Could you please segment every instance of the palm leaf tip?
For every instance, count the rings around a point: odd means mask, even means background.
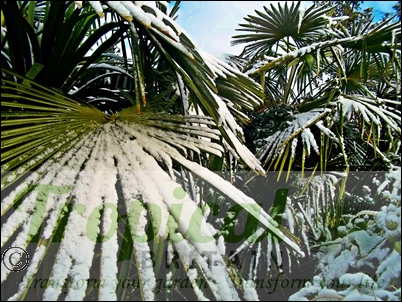
[[[99,16],[99,17],[103,18],[104,16],[103,9],[101,4],[100,1],[88,1],[88,2],[90,5],[95,11]]]

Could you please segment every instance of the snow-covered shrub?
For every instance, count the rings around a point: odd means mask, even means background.
[[[401,175],[401,168],[395,168],[385,175],[386,179],[382,182],[376,179],[373,181],[379,186],[377,192],[388,199],[389,205],[383,207],[378,211],[362,211],[356,214],[347,216],[345,225],[338,227],[338,238],[332,241],[323,242],[316,256],[318,263],[317,269],[319,273],[313,278],[313,284],[309,283],[297,293],[291,296],[290,300],[326,299],[343,300],[401,300],[400,280],[401,264],[400,250],[401,234],[401,209],[400,205],[401,193],[400,179]],[[365,221],[365,228],[361,229],[361,223]],[[390,190],[384,190],[388,185]]]

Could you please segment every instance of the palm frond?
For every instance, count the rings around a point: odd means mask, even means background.
[[[250,23],[246,24],[240,24],[241,28],[236,30],[251,32],[247,34],[234,36],[234,40],[231,44],[236,45],[242,43],[250,43],[245,48],[243,52],[244,56],[249,57],[256,56],[267,53],[276,45],[278,48],[278,43],[282,41],[288,45],[285,47],[289,49],[290,44],[294,43],[293,46],[300,48],[307,45],[313,41],[325,37],[325,29],[326,21],[323,16],[332,8],[323,9],[318,7],[311,6],[306,10],[300,9],[300,2],[292,3],[291,7],[287,2],[285,5],[279,4],[277,9],[272,3],[270,9],[264,7],[266,14],[258,11],[255,11],[258,16],[249,16],[244,19]],[[289,45],[289,38],[291,40]]]
[[[43,293],[43,299],[58,299],[63,289],[53,284],[67,282],[71,275],[76,280],[87,280],[96,268],[95,262],[100,264],[99,277],[105,285],[100,287],[96,295],[101,299],[117,299],[116,276],[128,274],[118,267],[119,247],[119,221],[124,209],[127,214],[127,225],[133,246],[133,260],[141,284],[140,291],[142,299],[155,299],[157,275],[149,262],[151,257],[150,240],[171,241],[189,277],[202,276],[211,288],[210,294],[217,299],[228,296],[238,300],[238,294],[233,283],[241,290],[239,283],[219,242],[219,232],[210,224],[200,226],[205,217],[197,202],[198,183],[206,185],[243,208],[267,231],[275,242],[284,242],[291,250],[304,255],[298,246],[281,231],[278,224],[252,199],[218,175],[203,166],[202,160],[211,156],[222,157],[224,153],[222,132],[214,119],[203,115],[183,116],[145,110],[139,115],[134,105],[110,117],[89,104],[39,84],[35,81],[3,68],[7,78],[2,79],[2,106],[11,110],[2,112],[2,155],[2,190],[5,194],[2,200],[2,216],[8,217],[2,226],[2,247],[17,245],[25,250],[39,239],[26,275],[12,298],[21,299],[25,297],[35,275],[52,256],[54,263],[48,277],[48,285]],[[80,287],[72,284],[65,298],[82,300],[87,294],[88,285]],[[173,191],[186,185],[192,188],[192,193],[179,198]],[[60,235],[62,239],[56,254],[51,253],[50,244]],[[11,272],[2,266],[2,282],[8,282]],[[233,132],[238,126],[227,111],[226,121],[232,121]],[[144,230],[149,221],[152,226],[154,237]],[[214,253],[213,262],[205,260],[205,253]],[[189,159],[189,153],[197,154],[199,163]],[[187,174],[186,181],[179,177],[183,172]],[[205,295],[195,289],[195,293],[200,297]],[[102,243],[100,249],[95,246],[98,241]],[[122,191],[115,190],[118,182]],[[12,76],[20,81],[10,80]],[[190,263],[196,263],[195,269]]]

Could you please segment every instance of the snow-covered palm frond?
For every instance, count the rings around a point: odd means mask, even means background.
[[[162,161],[172,169],[172,161],[181,165],[231,199],[237,199],[240,204],[250,204],[249,212],[257,217],[258,209],[253,206],[253,201],[211,171],[187,159],[169,145],[148,135],[147,127],[119,122],[115,124],[105,124],[102,129],[83,139],[89,143],[80,143],[80,147],[72,154],[68,151],[57,164],[48,167],[48,171],[36,184],[68,187],[72,190],[66,194],[52,198],[44,208],[39,208],[33,193],[29,194],[2,227],[2,244],[6,243],[19,226],[23,227],[13,244],[25,248],[44,221],[47,225],[41,237],[44,243],[35,253],[28,272],[34,274],[45,256],[51,239],[54,234],[64,206],[70,202],[77,211],[70,212],[64,232],[64,238],[59,249],[49,282],[63,282],[69,275],[88,280],[97,236],[105,236],[101,251],[101,277],[107,285],[99,290],[99,299],[117,299],[114,290],[117,267],[118,248],[116,231],[118,198],[115,186],[116,180],[120,179],[131,232],[134,243],[134,252],[137,259],[139,276],[144,284],[141,289],[143,299],[153,299],[155,288],[155,278],[153,270],[142,263],[142,257],[150,251],[144,232],[144,228],[147,222],[143,206],[139,207],[135,202],[139,202],[148,208],[157,207],[161,212],[150,211],[150,218],[155,228],[159,225],[156,235],[162,239],[175,238],[174,247],[188,268],[193,259],[187,257],[192,254],[200,270],[212,288],[212,292],[219,301],[224,297],[237,297],[226,271],[226,265],[213,237],[216,232],[210,225],[193,225],[197,221],[201,223],[203,216],[195,202],[188,197],[178,200],[172,191],[180,185],[165,171],[159,165],[157,161]],[[86,287],[78,288],[71,287],[66,299],[82,300],[85,295]],[[44,299],[57,299],[62,289],[49,286],[44,293]],[[271,225],[269,215],[259,219],[281,239],[287,240],[280,231]],[[28,273],[26,279],[21,283],[19,292],[12,299],[20,297],[25,291],[30,282]],[[40,220],[33,223],[34,218],[27,214],[34,209],[44,211]],[[27,184],[23,183],[6,198],[5,202],[11,199]],[[203,259],[203,252],[212,252],[214,257],[211,263]],[[8,275],[9,271],[2,266],[2,282]],[[106,207],[103,216],[94,215],[102,206]],[[86,214],[79,213],[78,207],[83,207]],[[88,229],[88,223],[93,224],[94,229]],[[108,212],[106,208],[113,210]]]
[[[395,109],[388,107],[386,100],[382,100],[378,98],[374,99],[365,97],[360,95],[340,95],[337,99],[332,105],[338,104],[342,106],[342,111],[335,114],[335,119],[339,119],[340,112],[342,112],[346,120],[350,120],[353,115],[361,115],[361,117],[366,123],[371,125],[373,123],[378,126],[381,124],[380,119],[389,127],[395,131],[400,134],[401,130],[400,128],[401,122],[401,112]]]
[[[272,166],[275,170],[281,162],[280,172],[287,161],[290,168],[294,160],[299,141],[302,141],[303,151],[303,155],[301,165],[304,171],[305,158],[310,156],[312,148],[318,156],[325,150],[323,144],[325,136],[331,140],[333,144],[339,145],[345,157],[345,143],[343,140],[343,127],[344,123],[354,120],[360,124],[361,137],[365,141],[381,155],[381,151],[377,148],[378,140],[383,136],[392,131],[397,134],[401,134],[401,122],[400,111],[392,108],[388,105],[387,100],[383,100],[379,98],[372,98],[359,95],[340,95],[332,101],[328,103],[325,108],[317,108],[295,115],[293,122],[288,122],[290,125],[282,131],[278,131],[266,138],[264,138],[265,146],[260,149],[257,155],[267,170]],[[314,135],[311,129],[314,125],[319,132],[321,135]],[[391,145],[393,135],[388,135]],[[378,128],[385,127],[385,131]]]
[[[361,139],[374,149],[375,153],[386,162],[389,162],[379,148],[379,141],[384,137],[389,142],[388,150],[392,150],[395,142],[395,137],[401,134],[401,112],[391,106],[393,102],[391,103],[387,100],[376,98],[371,98],[359,95],[342,95],[337,98],[336,103],[338,109],[335,114],[335,121],[339,120],[343,123],[344,119],[349,120],[354,118],[359,124],[359,128],[361,135]]]
[[[363,43],[370,45],[363,50],[372,53],[381,52],[387,52],[386,43],[384,45],[384,41],[388,41],[395,38],[395,36],[400,35],[400,29],[397,23],[390,23],[389,25],[390,20],[386,20],[376,27],[370,28],[366,31],[353,34],[344,35],[340,37],[337,35],[331,36],[331,32],[329,32],[328,40],[312,43],[309,45],[299,45],[290,51],[288,49],[287,53],[283,54],[274,60],[261,67],[252,73],[257,74],[287,63],[297,58],[303,57],[307,54],[314,53],[318,51],[326,51],[327,49],[338,45],[345,48],[361,51]],[[321,16],[325,16],[323,11]]]
[[[327,48],[343,44],[341,43],[352,42],[357,41],[363,39],[363,35],[362,37],[348,37],[343,39],[339,39],[321,42],[314,43],[308,46],[302,47],[295,50],[289,52],[281,56],[261,67],[257,70],[253,72],[257,74],[271,69],[287,63],[297,58],[303,57],[307,54],[313,53],[319,50],[324,50]]]
[[[149,37],[162,56],[179,75],[192,95],[192,99],[198,107],[200,107],[203,113],[214,118],[224,138],[232,153],[251,168],[262,173],[259,163],[243,144],[242,131],[230,111],[232,111],[241,122],[247,122],[248,118],[240,110],[253,108],[261,103],[261,87],[238,71],[225,63],[198,50],[185,31],[166,15],[150,4],[141,2],[137,4],[131,4],[136,7],[132,12],[133,19],[144,25],[145,32],[149,32]],[[151,23],[149,23],[147,18],[151,18]],[[131,32],[136,31],[132,26]]]
[[[146,300],[154,299],[157,291],[157,271],[151,265],[152,249],[163,253],[163,242],[168,241],[169,259],[176,251],[190,280],[196,281],[199,275],[209,284],[209,292],[194,286],[194,292],[198,298],[213,297],[218,300],[239,298],[233,283],[242,290],[224,249],[224,243],[213,226],[204,221],[204,215],[199,206],[202,196],[199,187],[206,186],[242,207],[259,223],[260,228],[270,234],[270,240],[285,243],[290,250],[303,254],[298,245],[284,235],[276,222],[253,200],[219,176],[205,167],[209,157],[222,158],[229,152],[255,171],[263,172],[258,161],[243,143],[243,131],[240,125],[249,119],[242,111],[252,109],[260,104],[260,86],[227,64],[198,51],[184,33],[175,31],[168,18],[152,4],[120,2],[130,13],[131,19],[118,3],[110,4],[130,22],[130,35],[133,45],[133,61],[129,69],[98,62],[87,70],[89,74],[100,68],[124,75],[126,79],[134,79],[134,89],[120,94],[118,89],[104,88],[97,91],[110,91],[110,96],[100,96],[93,100],[120,100],[121,96],[127,96],[134,105],[111,116],[106,115],[96,108],[75,98],[82,92],[78,87],[77,93],[68,94],[51,89],[15,72],[2,68],[2,104],[7,108],[2,114],[2,196],[2,247],[15,246],[27,249],[40,237],[26,274],[10,299],[23,299],[32,285],[32,276],[40,271],[46,263],[53,262],[42,298],[51,300],[61,298],[80,300],[91,295],[107,300],[123,300],[128,294],[116,285],[116,280],[128,279],[133,274],[138,275],[141,297]],[[179,76],[185,89],[179,89],[184,104],[189,91],[192,103],[199,111],[198,115],[169,114],[157,107],[173,89],[160,89],[162,96],[146,100],[146,91],[154,89],[153,82],[145,82],[141,41],[145,34],[167,66]],[[89,284],[78,286],[77,281],[90,279],[94,276],[104,284],[93,291]],[[1,271],[3,285],[12,282],[10,272],[3,264]],[[173,191],[187,186],[191,192],[184,198],[177,198]],[[99,15],[104,14],[100,2],[89,2]],[[129,263],[118,264],[121,253],[129,257]],[[50,248],[56,237],[61,243],[56,252]],[[126,228],[118,227],[126,212]],[[85,90],[89,87],[82,76],[80,86]],[[166,280],[172,280],[173,271],[165,274]],[[66,293],[59,284],[70,284]],[[113,90],[118,90],[119,98],[113,99]],[[153,232],[144,232],[148,222]],[[149,244],[152,233],[156,243]],[[212,253],[213,257],[209,262],[208,253]]]
[[[288,122],[290,125],[282,131],[275,132],[274,134],[265,139],[266,145],[259,150],[257,154],[258,158],[263,162],[264,167],[268,167],[268,170],[275,162],[274,169],[277,168],[282,158],[282,163],[279,169],[282,171],[285,162],[290,158],[289,169],[294,161],[299,140],[300,135],[303,148],[303,153],[302,166],[304,167],[305,156],[310,156],[311,150],[312,148],[318,156],[320,153],[320,148],[310,128],[315,125],[326,135],[336,142],[337,140],[336,135],[321,122],[332,111],[329,109],[318,109],[295,115],[292,122]]]
[[[262,91],[260,86],[237,70],[225,63],[199,50],[188,35],[169,15],[159,2],[120,2],[112,1],[106,3],[110,8],[112,13],[116,12],[129,22],[128,27],[124,23],[119,30],[127,31],[127,37],[123,37],[122,43],[128,36],[133,60],[127,62],[127,58],[121,58],[120,62],[95,63],[91,66],[88,61],[80,66],[81,74],[70,77],[63,87],[69,90],[78,97],[83,97],[100,107],[115,107],[107,113],[114,113],[129,105],[128,100],[137,107],[137,112],[146,111],[146,107],[154,99],[160,98],[160,94],[165,94],[163,98],[171,97],[171,84],[182,81],[183,85],[190,94],[188,97],[180,92],[183,104],[188,102],[198,110],[198,114],[212,117],[217,124],[226,145],[234,156],[255,171],[264,173],[259,163],[244,145],[244,139],[241,124],[246,124],[250,121],[244,111],[250,110],[262,104]],[[105,85],[105,80],[121,77],[125,77],[126,85],[108,88],[107,92],[99,89],[99,85]],[[100,16],[111,13],[97,1],[91,1],[89,4]],[[81,81],[75,90],[71,90],[75,81]],[[102,93],[108,94],[100,99],[93,96]],[[159,79],[164,76],[168,80],[165,84]],[[108,106],[112,100],[120,101],[119,103]],[[88,5],[84,0],[82,9],[88,9]],[[113,60],[120,58],[114,54]],[[94,78],[93,73],[99,71]]]
[[[189,197],[179,200],[173,195],[173,190],[180,186],[172,174],[161,168],[167,166],[169,171],[175,170],[175,165],[179,165],[223,195],[244,206],[246,210],[272,232],[273,240],[282,240],[293,249],[301,252],[296,245],[282,234],[273,220],[251,199],[209,170],[187,159],[175,148],[157,137],[158,133],[154,128],[134,123],[115,122],[106,124],[100,129],[83,137],[72,151],[60,152],[60,160],[48,166],[46,172],[32,174],[29,178],[29,183],[23,182],[2,201],[3,214],[11,210],[10,205],[15,205],[16,196],[29,185],[68,188],[68,190],[40,203],[33,192],[28,193],[22,200],[2,227],[2,245],[8,242],[13,234],[18,235],[11,245],[25,248],[37,232],[40,232],[41,242],[34,255],[27,274],[13,300],[24,295],[31,282],[30,277],[37,271],[45,257],[62,215],[68,215],[68,220],[64,230],[64,238],[58,251],[49,282],[63,282],[71,275],[78,279],[89,279],[96,239],[99,235],[104,237],[100,253],[101,270],[100,275],[106,286],[99,289],[99,299],[117,299],[114,292],[119,248],[117,241],[117,207],[119,203],[115,183],[120,180],[133,242],[139,278],[144,284],[141,289],[143,299],[153,299],[155,290],[155,277],[153,269],[141,259],[150,251],[144,232],[147,221],[142,204],[149,209],[150,218],[157,237],[164,239],[175,238],[173,246],[182,259],[187,259],[191,251],[199,268],[198,274],[205,276],[215,298],[219,300],[225,298],[237,299],[237,294],[230,280],[222,254],[213,236],[216,232],[211,225],[193,225],[197,221],[201,223],[203,216],[195,202]],[[82,300],[85,295],[86,287],[77,288],[71,287],[66,299]],[[57,299],[61,292],[61,288],[48,286],[44,294],[44,299]],[[215,256],[210,264],[202,256],[204,252],[212,252]],[[64,214],[63,207],[70,203],[77,210]],[[2,266],[2,283],[10,272]],[[35,208],[36,213],[41,213],[40,218],[28,214]],[[188,268],[193,259],[183,260],[184,265]],[[47,225],[42,233],[39,228],[43,223]],[[102,215],[97,214],[103,206],[105,210]],[[160,210],[153,213],[153,206]],[[205,237],[210,239],[206,242],[202,241]],[[80,208],[86,209],[80,214]],[[93,226],[88,229],[88,222]],[[188,238],[182,236],[187,233]]]

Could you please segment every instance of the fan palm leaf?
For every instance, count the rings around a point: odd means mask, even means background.
[[[49,4],[40,51],[46,61],[38,72],[30,71],[31,52],[27,53],[17,69],[13,70],[18,58],[12,58],[9,65],[2,68],[2,156],[2,248],[17,246],[32,251],[33,257],[24,277],[10,299],[25,299],[35,281],[32,277],[51,263],[42,297],[48,300],[61,298],[81,300],[88,296],[111,300],[133,298],[133,294],[120,288],[115,279],[125,280],[137,273],[139,293],[144,300],[156,298],[158,276],[162,274],[166,280],[171,280],[174,269],[164,272],[151,264],[154,255],[158,260],[166,249],[170,260],[176,252],[185,271],[192,282],[202,277],[209,286],[209,291],[196,286],[193,291],[199,298],[238,299],[242,284],[225,253],[223,237],[213,225],[204,221],[209,212],[201,206],[205,188],[236,203],[260,224],[277,243],[282,242],[303,256],[301,249],[281,231],[278,224],[253,200],[218,175],[206,168],[208,161],[229,157],[228,151],[254,171],[263,173],[260,163],[244,145],[241,124],[250,121],[243,111],[252,109],[261,103],[261,87],[232,67],[196,49],[190,39],[167,14],[166,6],[162,3],[105,2],[109,7],[105,12],[99,1],[77,2],[81,7],[66,14],[64,4]],[[105,62],[98,58],[126,39],[131,41],[132,60],[110,54]],[[166,108],[177,99],[175,93],[179,94],[183,104],[190,103],[200,113],[185,115],[180,112],[168,113]],[[102,24],[84,41],[86,35],[97,19],[91,8],[100,16],[114,14],[115,22]],[[129,99],[107,115],[98,109],[103,102],[114,103]],[[125,81],[123,85],[94,88],[119,75]],[[101,39],[101,35],[112,32],[111,36],[87,58],[85,53]],[[13,277],[2,263],[2,284],[11,284]],[[87,282],[84,287],[77,283],[92,278],[103,284],[94,291]],[[25,32],[24,42],[13,41],[15,46],[33,43]],[[6,24],[12,24],[12,13],[17,13],[18,6],[10,9]],[[173,89],[171,79],[177,82],[178,89]],[[60,244],[54,250],[51,245],[58,240]],[[57,38],[67,43],[50,43]],[[88,84],[88,77],[95,74],[94,80]],[[211,261],[204,259],[213,253]],[[68,285],[68,291],[63,291],[63,285]],[[73,32],[70,40],[67,29]],[[90,90],[98,92],[91,96]],[[55,73],[60,68],[60,77]]]
[[[234,40],[231,44],[236,45],[242,43],[250,43],[245,48],[243,52],[244,56],[251,58],[273,50],[277,52],[281,41],[286,50],[292,47],[300,48],[307,45],[315,40],[325,37],[325,30],[326,20],[321,16],[332,8],[323,9],[312,6],[305,10],[300,10],[300,2],[291,3],[291,7],[287,2],[284,6],[278,4],[278,9],[271,3],[270,8],[264,7],[266,14],[258,11],[255,11],[258,16],[249,16],[244,18],[250,24],[240,24],[241,28],[236,30],[251,32],[247,34],[234,36]]]
[[[182,185],[174,181],[174,165],[179,165],[223,195],[237,202],[282,240],[293,248],[299,249],[294,243],[285,237],[268,215],[251,199],[212,172],[198,164],[187,159],[177,150],[188,149],[193,150],[199,147],[208,152],[222,153],[223,149],[216,143],[204,144],[202,139],[195,140],[176,133],[189,132],[218,140],[221,132],[202,127],[197,131],[184,123],[180,128],[180,120],[211,124],[212,119],[193,117],[186,118],[167,116],[167,120],[175,120],[176,125],[172,125],[172,133],[168,132],[161,138],[167,127],[171,122],[159,124],[164,130],[158,130],[152,126],[152,118],[144,118],[147,122],[143,123],[140,118],[132,118],[128,124],[117,120],[131,113],[126,111],[121,113],[112,124],[104,123],[107,119],[94,107],[91,112],[98,112],[104,127],[91,116],[83,116],[94,123],[94,130],[72,138],[77,144],[60,144],[62,137],[55,139],[55,147],[53,151],[59,159],[52,164],[40,167],[38,171],[30,175],[2,201],[2,214],[12,212],[2,229],[2,244],[7,243],[13,233],[23,226],[12,245],[26,248],[36,234],[40,232],[40,241],[34,255],[34,261],[28,272],[35,273],[46,255],[48,246],[60,220],[63,207],[69,203],[73,204],[76,211],[70,212],[64,232],[64,238],[59,249],[49,282],[66,279],[68,274],[87,280],[97,236],[106,236],[117,227],[117,214],[106,215],[106,207],[115,211],[118,204],[114,183],[120,178],[132,234],[138,234],[139,230],[135,228],[135,217],[140,217],[139,223],[144,227],[147,223],[138,206],[131,209],[128,202],[135,198],[142,197],[140,201],[152,209],[153,204],[162,211],[154,213],[150,210],[151,219],[154,227],[161,226],[155,234],[163,239],[168,239],[167,227],[172,228],[170,236],[181,236],[187,233],[188,239],[180,237],[188,243],[176,243],[175,246],[181,256],[186,257],[186,251],[195,249],[196,255],[201,255],[205,251],[218,251],[213,245],[214,238],[210,237],[207,243],[198,240],[205,238],[193,224],[203,218],[195,202],[188,198],[178,203],[173,193],[165,190]],[[115,299],[115,294],[110,294],[117,269],[117,235],[115,234],[102,244],[101,263],[114,262],[114,268],[109,265],[101,269],[101,278],[108,286],[100,288],[99,297]],[[213,290],[213,294],[219,299],[231,284],[213,281],[210,270],[220,274],[227,274],[223,258],[216,258],[214,263],[222,268],[205,266],[201,258],[195,258]],[[15,198],[31,184],[63,188],[66,192],[56,199],[36,201],[32,191],[21,201]],[[137,253],[143,256],[149,249],[147,244],[137,243],[138,238],[134,235],[134,251],[137,258],[138,269],[143,280],[153,275],[153,271],[142,265]],[[152,299],[155,285],[152,281],[140,288],[143,299]],[[86,288],[73,288],[69,291],[67,298],[83,299]],[[61,292],[49,285],[43,296],[47,299],[56,298]],[[66,128],[58,128],[49,120],[49,127],[45,130],[59,136]],[[22,283],[19,291],[14,298],[24,296],[29,275]],[[16,181],[7,174],[4,189]],[[69,121],[70,125],[80,124],[73,112]],[[18,132],[2,132],[3,135],[15,135],[21,139],[26,138]],[[88,188],[89,181],[95,176],[100,179]],[[9,271],[2,269],[2,281],[6,279]],[[105,206],[105,211],[101,219],[96,213]],[[30,165],[28,169],[23,170],[17,169],[18,176],[34,166]],[[31,219],[28,213],[35,209],[36,214]],[[96,229],[99,223],[103,226],[100,234]],[[48,226],[41,232],[40,227],[44,222]],[[25,85],[26,93],[35,89]],[[72,260],[67,268],[65,257]],[[79,213],[81,208],[85,209],[86,216]],[[90,225],[83,223],[89,217]],[[52,91],[48,91],[48,98],[52,96]],[[173,233],[178,227],[180,234]],[[82,231],[88,235],[82,238]],[[7,93],[1,97],[10,97]],[[233,298],[238,295],[232,292]],[[38,157],[44,156],[42,151]],[[166,166],[167,172],[161,168]],[[171,216],[170,223],[166,219]]]

